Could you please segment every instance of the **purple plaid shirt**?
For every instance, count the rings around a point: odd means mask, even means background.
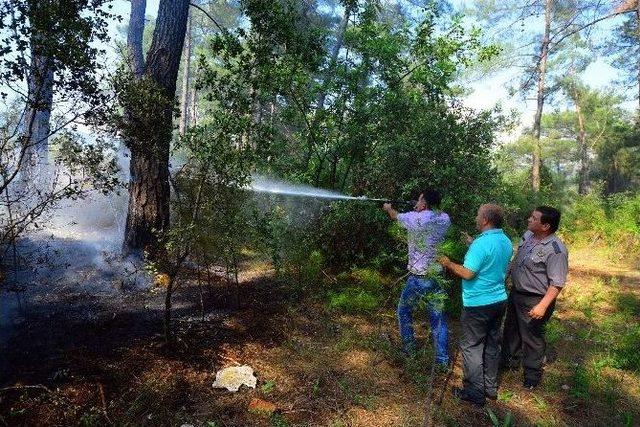
[[[436,252],[436,246],[441,243],[444,239],[445,234],[451,223],[447,213],[440,211],[424,210],[420,212],[413,211],[398,214],[398,221],[408,231],[408,271],[413,274],[420,275],[424,275],[428,273],[429,268],[435,260]]]

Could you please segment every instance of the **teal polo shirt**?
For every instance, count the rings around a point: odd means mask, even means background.
[[[463,306],[468,307],[483,306],[507,300],[505,285],[506,274],[513,251],[512,244],[510,240],[501,229],[489,229],[477,236],[470,246],[465,256],[464,267],[476,273],[472,280],[462,280],[462,292]]]

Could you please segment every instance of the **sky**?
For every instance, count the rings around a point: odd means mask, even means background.
[[[518,79],[519,70],[512,67],[482,78],[464,79],[462,84],[470,91],[463,101],[466,106],[477,109],[490,109],[499,104],[506,112],[514,110],[520,114],[520,125],[509,133],[500,137],[501,142],[508,142],[517,138],[523,129],[532,125],[535,111],[535,99],[524,99],[522,94],[509,95],[509,86]],[[585,83],[595,88],[603,89],[611,86],[619,78],[619,72],[608,64],[604,58],[596,58],[585,71],[582,77]],[[131,4],[125,0],[113,0],[114,12],[119,14],[123,17],[123,21],[120,25],[126,25]],[[605,22],[598,27],[600,34],[595,36],[603,38],[607,31],[620,21],[612,19]],[[147,15],[154,17],[157,15],[159,0],[147,0]],[[455,10],[460,11],[473,2],[473,0],[450,0]],[[636,101],[624,102],[624,107],[630,110],[636,109]],[[526,24],[528,30],[535,31],[536,21]],[[117,24],[112,24],[110,31],[115,37],[117,33]],[[549,111],[555,106],[547,105],[545,111]],[[110,43],[115,46],[114,42]]]

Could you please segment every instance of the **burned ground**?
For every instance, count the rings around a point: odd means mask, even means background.
[[[238,289],[219,278],[199,287],[194,277],[184,279],[175,299],[176,343],[170,346],[163,344],[161,325],[164,289],[110,291],[97,295],[82,290],[81,284],[59,288],[57,293],[22,291],[23,308],[14,312],[11,334],[6,339],[0,403],[0,425],[166,425],[265,426],[424,426],[427,403],[431,403],[431,417],[434,425],[492,425],[489,410],[502,422],[510,412],[518,425],[634,425],[640,421],[638,374],[624,362],[632,352],[611,336],[639,327],[640,301],[637,272],[597,258],[573,262],[570,287],[562,294],[550,336],[559,358],[548,366],[542,387],[534,392],[522,390],[519,372],[504,373],[498,400],[481,410],[452,398],[450,388],[462,381],[459,356],[452,374],[436,374],[430,388],[429,354],[409,362],[398,352],[393,300],[381,312],[357,316],[328,310],[320,289],[300,291],[297,284],[274,279],[272,272],[249,265]],[[255,390],[243,387],[237,394],[211,388],[217,369],[244,363],[253,367],[259,382]],[[278,410],[271,414],[249,409],[255,399],[273,404]],[[624,331],[611,313],[623,313]],[[452,343],[456,342],[458,322],[452,322]],[[425,329],[418,328],[422,344],[427,343]],[[15,298],[17,294],[4,291],[3,299]]]

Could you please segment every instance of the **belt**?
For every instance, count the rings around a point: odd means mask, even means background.
[[[544,294],[540,294],[526,291],[513,288],[512,291],[518,294],[525,296],[540,297],[544,297]]]

